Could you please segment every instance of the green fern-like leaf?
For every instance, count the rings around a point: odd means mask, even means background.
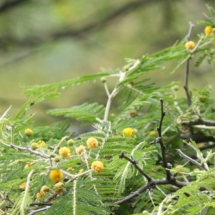
[[[102,105],[98,105],[98,103],[89,104],[85,103],[85,104],[79,106],[75,106],[71,108],[61,109],[56,109],[47,111],[48,114],[57,116],[61,116],[72,117],[78,120],[83,120],[88,122],[86,123],[93,123],[97,122],[97,120],[96,118],[102,117],[104,113],[104,106]]]
[[[99,78],[107,76],[110,76],[111,74],[106,72],[102,73],[89,75],[85,75],[78,78],[64,81],[53,84],[49,84],[41,86],[22,86],[22,87],[24,90],[25,94],[29,97],[36,96],[34,95],[39,95],[52,92],[52,91],[56,92],[54,91],[62,89],[71,85],[76,85],[85,82],[98,79]]]

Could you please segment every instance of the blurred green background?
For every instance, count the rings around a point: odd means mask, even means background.
[[[87,74],[100,72],[101,67],[115,69],[123,67],[125,63],[124,58],[140,58],[145,54],[150,54],[172,45],[185,37],[188,31],[190,21],[196,24],[196,20],[206,20],[204,14],[209,14],[205,4],[215,7],[215,1],[201,0],[112,0],[105,1],[99,0],[10,0],[0,0],[0,115],[11,105],[13,106],[10,112],[13,116],[27,99],[19,85],[37,85],[53,83]],[[99,80],[96,84],[88,83],[77,87],[64,90],[61,97],[55,100],[38,104],[30,110],[38,114],[34,118],[37,123],[47,124],[56,118],[45,115],[45,111],[51,108],[64,108],[88,102],[100,101],[105,104],[106,96]],[[198,68],[191,68],[190,89],[195,87],[203,88],[209,84],[214,85],[210,80],[215,75],[210,65],[204,64]],[[160,87],[173,81],[181,81],[181,91],[183,91],[184,66],[176,73],[169,75],[175,65],[168,65],[165,70],[150,73],[151,77]],[[192,40],[197,41],[197,33],[203,32],[204,26],[196,25],[192,33]],[[114,85],[114,79],[112,83],[107,84]]]

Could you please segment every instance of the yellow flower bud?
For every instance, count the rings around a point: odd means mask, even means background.
[[[123,135],[123,136],[127,137],[131,137],[134,131],[132,128],[125,128],[122,133]]]
[[[34,150],[38,149],[38,144],[35,142],[33,142],[33,144],[32,142],[30,146],[32,150]]]
[[[29,136],[33,135],[33,133],[32,129],[28,128],[25,129],[25,133],[28,137]]]
[[[149,136],[153,136],[156,135],[156,131],[151,131],[149,134]]]
[[[33,163],[29,162],[31,163],[27,163],[24,167],[24,169],[26,169],[33,165]]]
[[[51,180],[57,183],[58,182],[62,180],[63,176],[63,172],[59,169],[54,169],[50,171],[50,175],[49,175]]]
[[[75,143],[73,139],[69,139],[67,142],[67,144],[71,146],[71,145],[75,145],[73,144]]]
[[[91,168],[94,172],[95,170],[95,173],[100,173],[104,168],[104,166],[102,162],[100,161],[95,161],[91,164]]]
[[[102,77],[101,80],[102,83],[105,83],[106,81],[106,77]]]
[[[135,110],[130,110],[129,113],[130,117],[133,118],[137,115],[137,114]]]
[[[67,147],[62,147],[59,149],[59,153],[61,157],[61,158],[65,159],[70,157],[71,156],[71,152],[69,148]]]
[[[92,137],[90,137],[87,141],[87,145],[90,149],[95,148],[98,146],[98,140],[96,138]]]

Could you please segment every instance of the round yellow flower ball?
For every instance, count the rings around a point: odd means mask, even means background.
[[[94,172],[95,170],[95,173],[100,173],[104,168],[104,166],[102,162],[100,161],[95,161],[91,164],[91,168]]]
[[[98,140],[96,138],[92,137],[90,137],[87,141],[87,145],[90,149],[95,148],[98,146]]]
[[[212,34],[212,29],[213,31],[212,26],[206,26],[204,30],[204,32],[207,36],[208,35]]]
[[[61,158],[66,159],[70,157],[71,155],[71,153],[70,148],[66,147],[61,147],[59,150],[59,156],[60,154]]]
[[[196,44],[192,41],[188,41],[187,43],[186,41],[185,47],[187,50],[191,50],[194,49],[195,45]]]
[[[50,171],[50,175],[49,175],[51,180],[55,182],[56,183],[62,180],[63,176],[63,172],[59,169],[54,169]]]
[[[134,131],[132,128],[125,128],[122,133],[123,135],[123,136],[127,137],[131,137]]]

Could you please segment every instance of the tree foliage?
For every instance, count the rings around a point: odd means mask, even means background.
[[[120,70],[103,70],[100,74],[86,75],[75,79],[47,85],[23,87],[28,100],[14,117],[10,115],[10,107],[0,118],[1,134],[0,145],[1,149],[0,158],[1,162],[0,167],[1,182],[0,195],[0,214],[60,214],[86,215],[91,214],[192,214],[214,214],[215,209],[214,194],[215,185],[214,172],[214,130],[215,126],[214,115],[214,98],[210,96],[212,90],[210,85],[202,89],[189,89],[189,74],[192,70],[189,63],[195,60],[195,66],[200,66],[205,61],[213,65],[214,57],[214,37],[213,28],[215,24],[215,11],[208,5],[209,13],[208,22],[198,21],[206,26],[211,26],[211,32],[200,32],[199,38],[194,47],[186,46],[192,39],[192,33],[193,23],[190,24],[188,33],[184,39],[173,46],[156,53],[145,55],[140,59],[126,59],[126,65]],[[94,81],[94,85],[99,78],[103,83],[107,98],[107,104],[89,103],[63,109],[53,109],[46,112],[51,115],[77,119],[94,127],[94,131],[81,134],[77,136],[70,131],[70,122],[66,120],[45,126],[34,126],[33,119],[34,115],[27,114],[30,107],[40,102],[58,97],[62,88]],[[176,72],[179,67],[185,67],[185,79],[183,84],[174,82],[162,87],[158,87],[144,76],[145,74],[156,70],[160,72],[165,72],[165,64],[174,60],[175,66],[171,72]],[[119,113],[111,113],[110,108],[114,98],[118,100]],[[113,77],[118,78],[114,88],[110,90],[108,86],[108,80]],[[186,93],[183,98],[178,97],[178,89],[182,84]],[[98,146],[92,147],[88,142],[92,137],[98,141]],[[50,176],[53,170],[58,170],[60,175]]]

